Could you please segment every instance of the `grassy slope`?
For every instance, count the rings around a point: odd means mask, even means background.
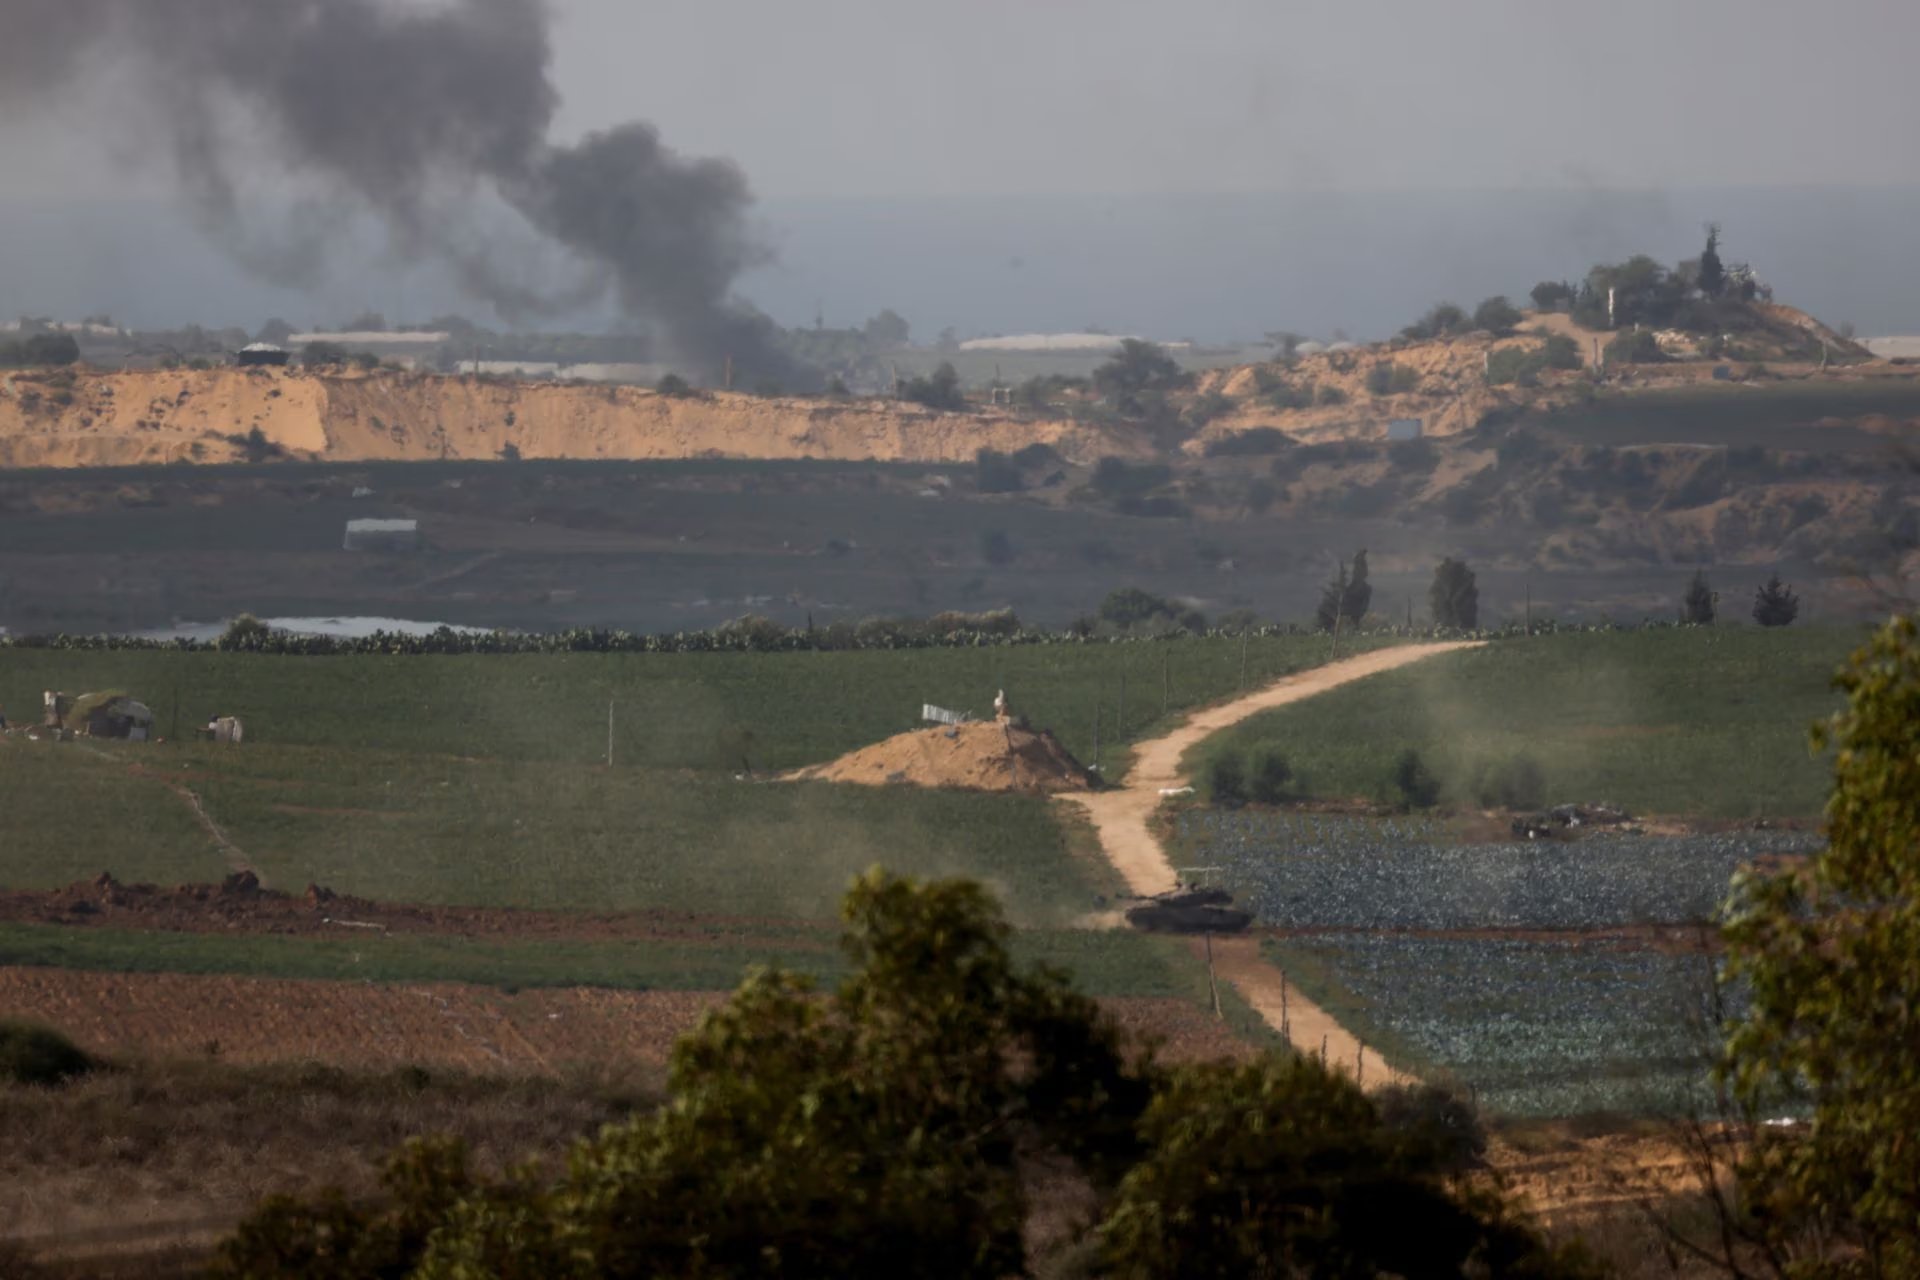
[[[1629,633],[1571,633],[1513,641],[1435,658],[1248,721],[1202,748],[1204,757],[1272,745],[1286,755],[1307,795],[1327,797],[1384,795],[1394,760],[1405,747],[1415,747],[1457,800],[1465,798],[1476,766],[1524,752],[1544,770],[1550,802],[1608,800],[1638,812],[1714,817],[1815,816],[1824,804],[1829,770],[1806,750],[1806,726],[1838,706],[1828,680],[1863,635],[1848,628],[1796,627],[1774,631],[1747,626]]]
[[[923,702],[989,714],[996,689],[1005,688],[1016,710],[1054,731],[1089,764],[1097,706],[1103,757],[1118,765],[1114,744],[1161,731],[1172,714],[1238,691],[1242,649],[1238,639],[1187,639],[1155,644],[1084,644],[834,653],[292,658],[157,651],[94,652],[0,649],[0,707],[38,709],[42,689],[124,688],[153,706],[163,735],[177,722],[183,734],[215,712],[242,716],[253,742],[587,763],[605,758],[608,702],[615,701],[615,756],[620,764],[699,769],[738,767],[738,754],[721,744],[750,732],[754,766],[779,769],[818,762],[916,726]],[[1325,660],[1324,639],[1276,636],[1247,643],[1246,672],[1252,685]]]

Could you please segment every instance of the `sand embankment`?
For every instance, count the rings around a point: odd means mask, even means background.
[[[1142,455],[1151,451],[1145,440],[1068,421],[1034,421],[990,413],[939,413],[892,401],[767,398],[721,392],[674,398],[636,387],[529,382],[391,372],[310,374],[299,370],[225,369],[104,373],[81,369],[0,374],[0,467],[118,466],[181,462],[224,463],[249,457],[248,434],[258,430],[267,450],[301,461],[492,459],[510,446],[523,458],[673,459],[707,457],[935,462],[971,461],[980,449],[1012,451],[1034,444],[1049,445],[1071,460],[1088,461],[1105,454]]]

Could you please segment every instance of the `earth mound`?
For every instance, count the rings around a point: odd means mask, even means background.
[[[1015,722],[993,720],[908,731],[824,764],[796,771],[791,778],[879,785],[894,784],[1047,794],[1092,789],[1092,776],[1048,731],[1034,731]]]

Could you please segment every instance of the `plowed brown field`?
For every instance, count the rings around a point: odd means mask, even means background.
[[[378,985],[329,981],[165,974],[117,974],[38,968],[0,968],[0,1017],[28,1018],[56,1025],[89,1050],[111,1056],[165,1059],[212,1057],[244,1065],[309,1060],[346,1068],[378,1069],[409,1065],[482,1073],[553,1074],[572,1067],[663,1064],[674,1040],[725,997],[720,992],[642,992],[581,988],[512,992],[454,983]],[[1103,1002],[1126,1029],[1162,1039],[1168,1060],[1194,1060],[1252,1052],[1228,1028],[1191,1004],[1175,999],[1123,999]]]

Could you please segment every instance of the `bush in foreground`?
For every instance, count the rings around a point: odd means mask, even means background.
[[[33,1086],[54,1086],[90,1072],[98,1065],[94,1059],[57,1030],[37,1024],[10,1020],[0,1022],[0,1081]]]
[[[1128,1052],[1113,1021],[1055,971],[1016,968],[1009,955],[1010,931],[984,890],[966,881],[915,883],[875,871],[855,882],[842,908],[852,975],[830,996],[790,973],[758,972],[674,1049],[668,1105],[584,1139],[552,1182],[525,1171],[494,1182],[476,1173],[457,1142],[415,1142],[389,1165],[384,1205],[353,1205],[337,1194],[266,1201],[220,1249],[217,1276],[591,1277],[848,1276],[1002,1277],[1034,1273],[1023,1232],[1030,1210],[1023,1169],[1038,1161],[1089,1188],[1096,1222],[1088,1240],[1111,1275],[1147,1278],[1276,1274],[1581,1276],[1579,1260],[1549,1248],[1494,1194],[1462,1189],[1421,1127],[1390,1122],[1352,1082],[1316,1062],[1281,1055],[1167,1071]]]

